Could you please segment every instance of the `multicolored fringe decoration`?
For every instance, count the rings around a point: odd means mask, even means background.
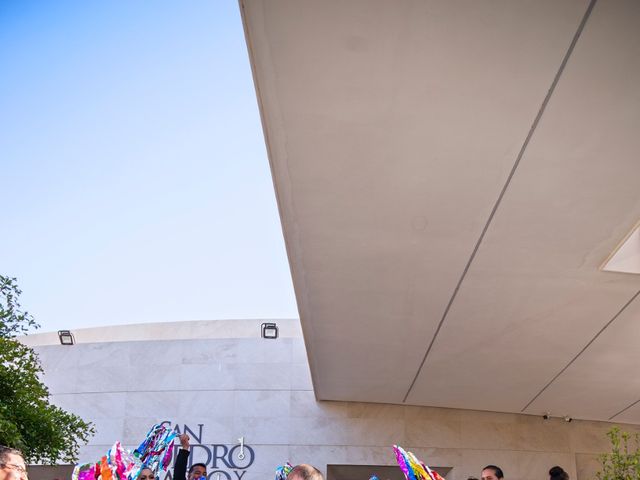
[[[173,450],[173,442],[177,434],[162,425],[158,424],[153,426],[147,434],[146,438],[132,454],[121,446],[120,442],[116,441],[110,450],[98,462],[81,464],[76,465],[72,474],[72,480],[136,480],[141,470],[148,467],[155,473],[159,470],[166,470],[172,458]]]
[[[445,480],[436,471],[432,470],[423,462],[418,459],[413,453],[405,451],[402,447],[394,444],[393,449],[399,466],[405,476],[406,480]]]
[[[171,460],[173,452],[173,442],[177,433],[160,424],[156,424],[149,431],[145,439],[133,453],[147,469],[148,467],[156,473],[159,469],[162,471],[166,470]]]
[[[288,462],[283,465],[276,468],[275,475],[275,480],[286,480],[288,475],[292,471],[293,467],[293,466]]]
[[[85,464],[80,464],[76,465],[72,474],[72,480],[95,480],[96,476],[96,464],[87,463]]]

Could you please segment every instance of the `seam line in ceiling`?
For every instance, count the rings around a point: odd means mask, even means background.
[[[615,414],[608,418],[609,421],[612,420],[619,415],[623,413],[634,406],[640,402],[640,399],[635,401]]]
[[[591,0],[575,33],[571,42],[555,75],[551,85],[543,101],[524,141],[510,172],[497,199],[460,277],[445,310],[414,377],[403,399],[405,404],[423,368],[450,310],[453,303],[476,255],[488,229],[489,228],[514,175],[545,110],[565,68],[571,55],[597,0]]]
[[[640,294],[640,290],[638,290],[631,298],[595,335],[561,370],[529,401],[521,411],[521,413],[525,411],[543,392],[575,362],[595,341],[625,310]]]

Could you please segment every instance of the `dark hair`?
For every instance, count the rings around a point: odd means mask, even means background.
[[[21,458],[25,458],[21,451],[13,448],[2,445],[0,445],[0,462],[4,462],[8,460],[8,455],[12,455],[11,454],[20,456]]]
[[[193,469],[198,466],[202,467],[205,471],[206,473],[207,469],[206,464],[202,463],[195,463],[193,464],[192,464],[188,471],[188,473],[192,473]]]
[[[569,480],[569,475],[559,466],[554,466],[549,470],[550,480]]]
[[[296,478],[303,480],[323,480],[322,473],[316,468],[310,465],[306,464],[302,464],[295,466],[287,476],[287,478],[292,480]]]
[[[500,467],[493,465],[488,465],[483,468],[483,471],[489,469],[493,470],[496,477],[500,479],[504,478],[504,476],[503,472]]]
[[[145,465],[142,466],[139,471],[138,476],[142,473],[143,470],[150,470],[155,480],[158,480],[158,476],[154,470],[149,466],[145,464]]]

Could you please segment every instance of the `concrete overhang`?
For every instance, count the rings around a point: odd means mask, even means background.
[[[241,0],[241,9],[284,234],[317,398],[323,400],[363,401],[572,416],[576,418],[640,423],[640,276],[600,271],[600,267],[640,218],[640,3],[633,1],[499,1]]]

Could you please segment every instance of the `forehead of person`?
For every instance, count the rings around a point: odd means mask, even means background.
[[[189,478],[198,478],[202,476],[206,476],[206,468],[201,465],[194,465],[189,473]]]
[[[2,459],[1,458],[1,463],[21,468],[21,469],[26,470],[26,465],[22,456],[14,453],[6,453]],[[0,480],[16,480],[22,478],[22,474],[20,471],[10,467],[7,467],[0,469]]]
[[[498,480],[499,477],[497,476],[496,471],[492,468],[485,468],[482,472],[481,479],[484,480]]]
[[[140,472],[139,476],[138,477],[139,480],[153,480],[155,479],[155,475],[153,471],[149,468],[143,468]]]

